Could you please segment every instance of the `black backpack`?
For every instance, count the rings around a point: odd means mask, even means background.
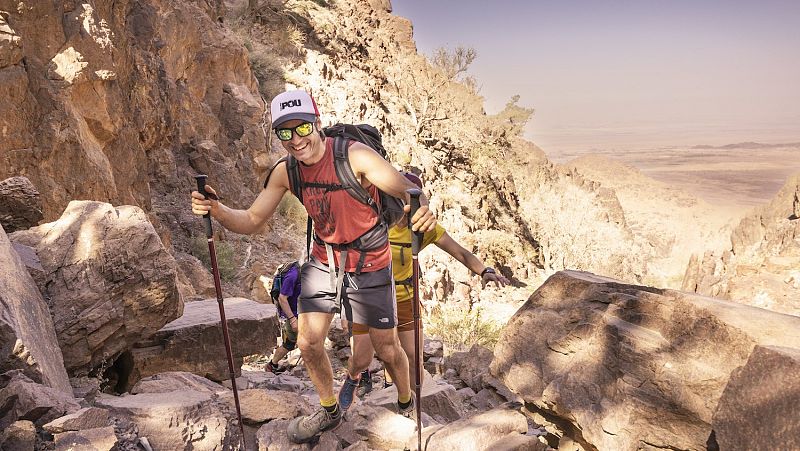
[[[378,190],[380,206],[361,185],[350,166],[348,157],[349,141],[357,141],[366,145],[388,160],[387,152],[383,146],[380,132],[375,128],[367,124],[353,125],[340,123],[323,129],[325,136],[334,138],[334,164],[336,173],[341,185],[326,186],[329,190],[346,189],[351,196],[360,202],[370,206],[388,227],[395,225],[402,217],[404,213],[404,201]],[[287,170],[292,193],[302,202],[302,185],[297,160],[291,156],[287,156]]]
[[[270,295],[273,301],[277,304],[279,296],[283,281],[286,276],[292,268],[298,268],[300,264],[296,261],[285,263],[278,266],[273,276],[272,282],[272,286],[270,290]]]
[[[388,155],[382,143],[381,133],[374,127],[366,124],[354,125],[340,123],[323,129],[324,136],[334,138],[334,163],[335,171],[340,183],[339,185],[331,185],[315,183],[304,183],[301,178],[297,160],[290,155],[281,158],[273,167],[286,160],[288,178],[292,193],[303,203],[302,190],[303,186],[314,186],[324,188],[330,191],[344,189],[356,200],[371,207],[380,219],[374,230],[369,231],[356,242],[350,243],[351,247],[364,251],[373,248],[380,239],[375,235],[386,234],[377,229],[386,230],[397,223],[404,215],[404,202],[378,189],[379,197],[378,204],[361,185],[357,179],[349,163],[349,141],[357,141],[370,147],[388,161]],[[309,216],[307,223],[307,251],[310,246],[312,232],[312,221]],[[364,254],[363,251],[359,265],[359,273]],[[264,184],[266,188],[269,176]]]

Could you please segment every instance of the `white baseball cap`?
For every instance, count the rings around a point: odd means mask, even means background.
[[[272,100],[270,109],[272,120],[272,127],[276,128],[281,124],[290,120],[297,119],[309,122],[314,123],[319,115],[319,112],[315,102],[309,93],[302,90],[293,90],[284,92],[278,95]]]

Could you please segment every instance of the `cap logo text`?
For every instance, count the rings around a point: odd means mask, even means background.
[[[299,99],[293,99],[295,100],[291,100],[284,102],[280,103],[280,109],[282,110],[288,107],[300,107],[301,105],[301,100]]]

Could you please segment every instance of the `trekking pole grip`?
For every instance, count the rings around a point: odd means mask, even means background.
[[[209,198],[208,193],[205,188],[207,180],[207,175],[196,175],[195,177],[197,184],[197,191],[207,199]],[[213,234],[210,212],[203,215],[206,234],[207,238],[211,238]]]
[[[410,197],[411,210],[408,218],[410,227],[411,219],[420,207],[420,197],[422,194],[422,190],[415,188],[406,190]],[[419,251],[421,246],[422,236],[422,232],[414,232],[412,242],[412,254],[413,256],[417,255]]]

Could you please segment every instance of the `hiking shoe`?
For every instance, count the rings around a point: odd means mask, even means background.
[[[357,389],[356,394],[359,398],[363,398],[366,394],[372,391],[373,387],[371,376],[369,370],[365,370],[361,375]]]
[[[346,412],[352,404],[356,395],[355,391],[359,384],[363,374],[359,374],[355,380],[350,378],[349,371],[345,377],[342,386],[339,391],[337,398],[340,408],[344,412]]]
[[[316,412],[310,415],[298,417],[292,420],[287,427],[287,434],[289,438],[293,443],[297,444],[309,442],[319,435],[326,431],[334,429],[340,424],[342,419],[341,408],[336,409],[336,414],[330,414],[324,407],[320,407]]]
[[[411,400],[411,401],[406,408],[401,408],[398,402],[398,413],[404,417],[416,422],[417,417],[416,414],[416,405],[413,394]]]
[[[270,361],[265,366],[265,371],[271,372],[275,374],[280,374],[286,371],[286,368],[274,363]]]

